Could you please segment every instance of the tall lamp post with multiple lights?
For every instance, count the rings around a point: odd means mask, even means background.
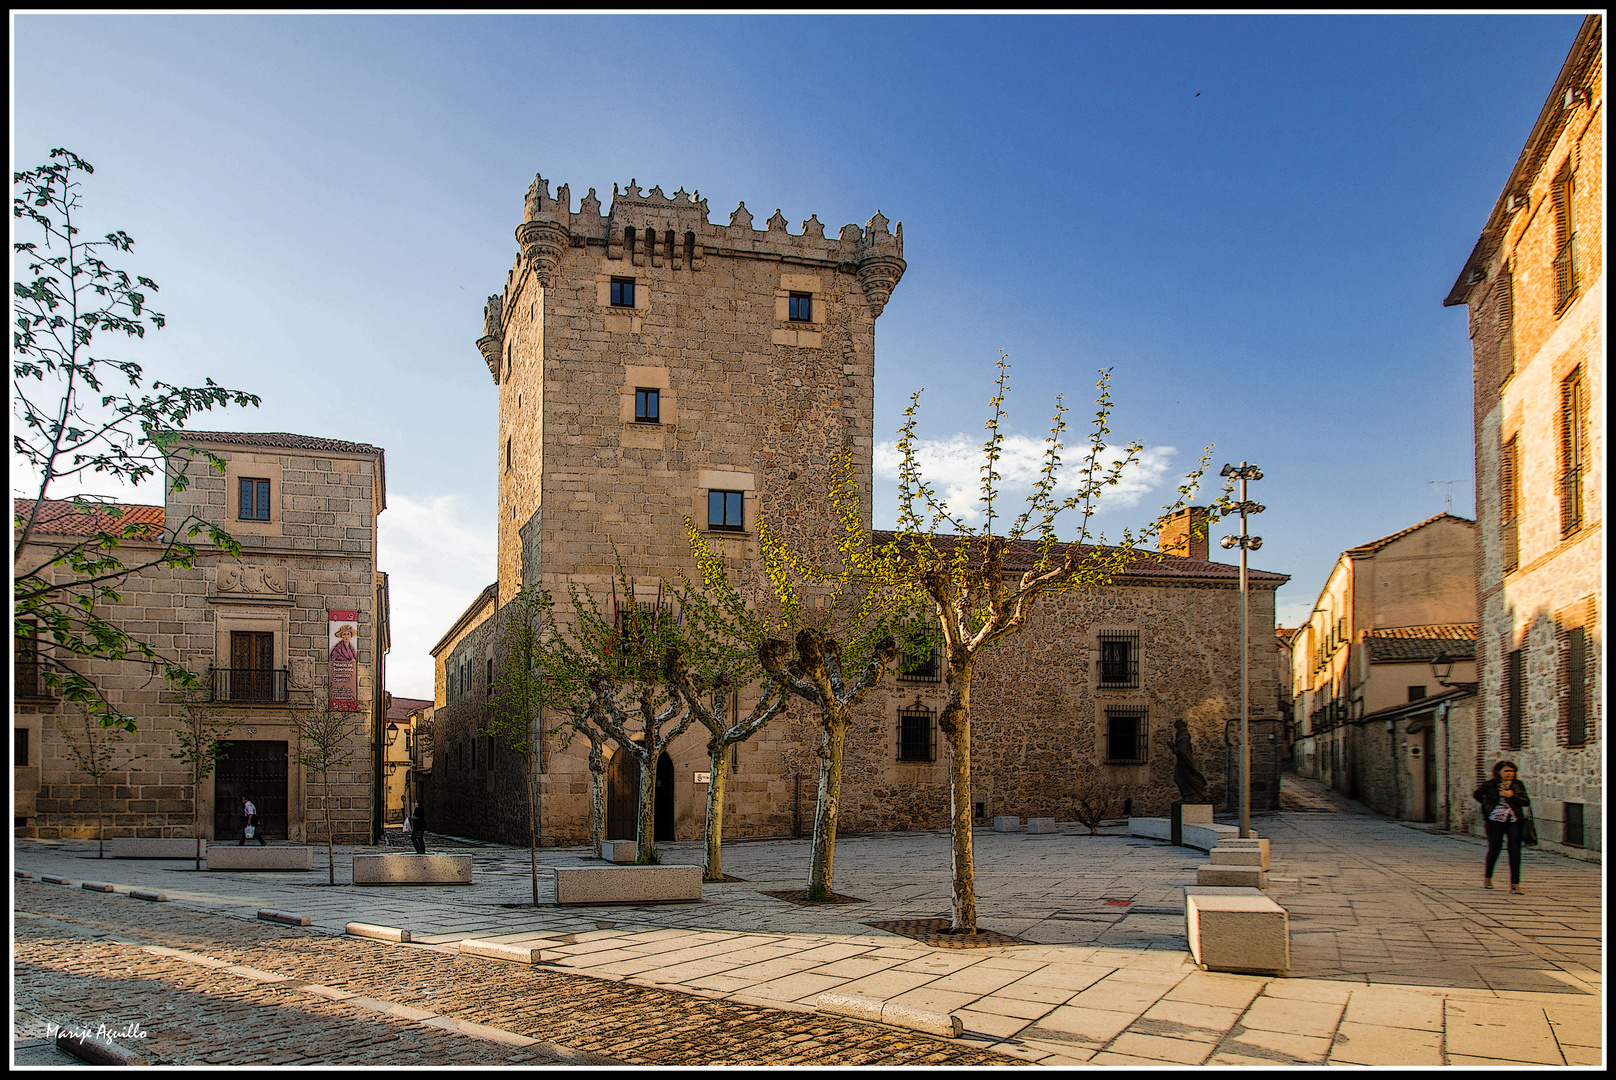
[[[1248,551],[1261,549],[1262,537],[1248,535],[1247,516],[1263,512],[1266,507],[1248,499],[1247,482],[1261,480],[1263,475],[1258,467],[1242,460],[1239,467],[1225,464],[1220,472],[1221,477],[1238,479],[1240,500],[1229,507],[1239,511],[1241,528],[1237,535],[1225,536],[1220,542],[1225,549],[1238,547],[1240,551],[1239,577],[1240,609],[1239,631],[1241,644],[1240,659],[1240,838],[1250,837],[1250,766],[1251,762],[1249,730],[1249,631]]]

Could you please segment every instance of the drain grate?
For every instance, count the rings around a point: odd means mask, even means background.
[[[973,935],[947,933],[952,924],[949,918],[926,919],[868,922],[864,925],[909,938],[937,947],[956,949],[1029,945],[1034,943],[994,931],[980,928]]]

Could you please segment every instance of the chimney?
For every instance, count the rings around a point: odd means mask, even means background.
[[[1206,507],[1189,506],[1159,520],[1159,551],[1164,554],[1207,561],[1209,557],[1208,512]]]

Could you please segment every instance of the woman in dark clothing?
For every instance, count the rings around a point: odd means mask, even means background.
[[[1521,894],[1520,880],[1521,848],[1525,817],[1531,801],[1525,787],[1518,778],[1515,762],[1502,760],[1493,766],[1493,777],[1475,790],[1474,797],[1480,801],[1488,840],[1484,888],[1493,889],[1492,877],[1502,848],[1507,838],[1512,892]]]
[[[415,851],[419,854],[425,854],[424,835],[424,815],[420,802],[415,801],[412,816],[410,820],[411,832],[411,838]]]

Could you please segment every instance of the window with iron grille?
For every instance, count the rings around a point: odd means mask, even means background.
[[[1516,570],[1519,565],[1519,518],[1520,508],[1519,465],[1519,445],[1517,436],[1512,436],[1503,446],[1500,458],[1500,498],[1501,540],[1504,569],[1506,573]]]
[[[266,479],[241,478],[239,482],[239,519],[270,521],[270,481]]]
[[[936,713],[917,705],[901,710],[898,715],[898,761],[931,762],[936,760],[936,742],[935,735]]]
[[[37,645],[37,626],[30,622],[18,624],[21,631],[14,634],[14,694],[18,697],[43,697],[47,692],[41,669],[40,657]]]
[[[1525,703],[1525,670],[1523,650],[1515,649],[1508,653],[1506,677],[1506,749],[1517,750],[1523,747]]]
[[[635,307],[635,279],[615,277],[611,279],[610,292],[610,301],[612,307]]]
[[[492,700],[494,695],[494,663],[491,658],[486,661],[486,696],[488,700]]]
[[[1583,523],[1583,481],[1587,466],[1587,393],[1582,367],[1578,367],[1561,384],[1559,493],[1560,497],[1560,520],[1562,537],[1568,536],[1580,529]]]
[[[1135,688],[1139,687],[1139,631],[1100,631],[1098,635],[1100,652],[1099,663],[1099,683],[1102,688]]]
[[[1107,764],[1142,764],[1148,761],[1148,709],[1144,707],[1106,708],[1106,755],[1105,760]]]
[[[14,757],[13,761],[14,767],[25,767],[29,765],[29,728],[17,727],[14,731]]]
[[[656,388],[636,388],[635,395],[635,422],[640,423],[660,423],[659,415],[660,409],[660,391]]]
[[[905,651],[901,655],[897,676],[900,681],[919,682],[938,682],[941,678],[941,668],[939,650],[932,648],[913,653]]]
[[[1560,686],[1563,718],[1562,728],[1565,734],[1565,746],[1577,748],[1587,745],[1588,688],[1587,635],[1585,627],[1579,626],[1562,631],[1561,650],[1562,675]]]

